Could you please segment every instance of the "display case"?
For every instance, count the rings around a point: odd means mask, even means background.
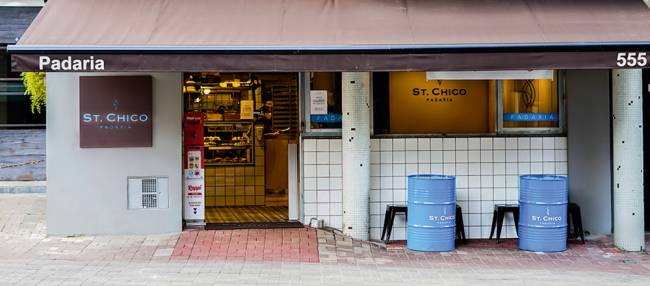
[[[254,165],[254,122],[224,122],[206,121],[204,125],[204,137],[205,165],[211,166],[220,165]]]

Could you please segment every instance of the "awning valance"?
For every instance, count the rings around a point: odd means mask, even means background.
[[[50,63],[58,61],[74,66],[74,62],[100,58],[106,71],[129,70],[159,70],[284,71],[321,70],[472,70],[566,68],[615,68],[619,52],[650,53],[650,11],[641,0],[598,1],[592,0],[541,1],[537,0],[438,0],[235,0],[50,0],[17,44],[9,48],[17,70],[52,70],[52,64],[43,66],[44,56],[49,57]]]

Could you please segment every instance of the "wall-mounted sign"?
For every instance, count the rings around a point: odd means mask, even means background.
[[[313,115],[314,114],[310,115],[310,122],[315,123],[341,123],[342,121],[342,114],[321,114]]]
[[[426,72],[390,72],[389,80],[390,132],[398,134],[463,133],[483,133],[489,131],[489,106],[490,98],[496,99],[496,94],[491,92],[489,80],[426,80]]]
[[[80,130],[80,148],[88,148],[133,147],[152,147],[152,76],[81,76],[80,81],[79,98],[80,116],[79,120]]]
[[[503,113],[503,121],[506,122],[555,122],[559,121],[559,114],[555,113]]]

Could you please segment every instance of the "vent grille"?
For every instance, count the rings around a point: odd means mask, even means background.
[[[163,208],[168,208],[168,178],[164,177],[138,177],[136,178],[132,177],[128,179],[128,204],[130,209],[140,209]]]
[[[158,208],[158,197],[157,184],[157,180],[149,178],[147,179],[142,179],[142,208]]]

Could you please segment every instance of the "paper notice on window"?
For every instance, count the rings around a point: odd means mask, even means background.
[[[310,93],[310,110],[312,115],[315,114],[326,114],[328,113],[327,106],[327,90],[311,90]]]
[[[240,119],[244,119],[246,120],[250,119],[254,119],[253,113],[254,109],[254,107],[253,100],[241,100],[240,103]]]

